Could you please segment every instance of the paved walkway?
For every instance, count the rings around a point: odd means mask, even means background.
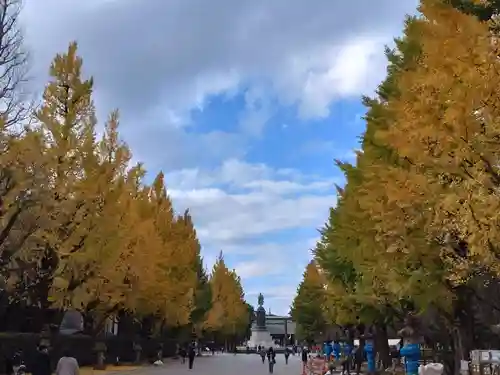
[[[194,368],[190,371],[187,364],[181,364],[180,360],[175,362],[168,361],[164,366],[158,367],[149,367],[131,372],[131,374],[138,375],[185,375],[189,374],[212,375],[264,375],[268,374],[268,363],[262,364],[260,356],[256,354],[217,354],[214,356],[208,355],[200,358],[196,358],[194,364]],[[274,375],[301,375],[301,362],[299,356],[290,356],[288,366],[285,362],[284,354],[278,354],[276,358],[276,363],[274,369]]]

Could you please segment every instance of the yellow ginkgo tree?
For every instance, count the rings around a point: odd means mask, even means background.
[[[218,333],[227,339],[232,340],[247,329],[247,325],[249,320],[248,313],[248,309],[240,279],[234,270],[229,270],[225,263],[222,253],[220,253],[215,263],[209,280],[212,298],[211,307],[206,317],[204,328],[209,331]]]

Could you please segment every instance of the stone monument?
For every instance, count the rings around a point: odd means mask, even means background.
[[[258,297],[258,304],[259,306],[256,311],[256,320],[251,328],[251,335],[250,339],[247,344],[248,346],[252,348],[260,346],[265,348],[274,347],[274,342],[269,332],[266,327],[266,312],[263,306],[264,302],[264,296],[260,293]]]

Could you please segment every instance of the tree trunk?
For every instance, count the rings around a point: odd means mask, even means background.
[[[452,330],[453,344],[452,348],[453,354],[453,375],[460,375],[461,361],[465,360],[469,360],[470,352],[473,349],[475,332],[474,331],[474,297],[469,288],[463,287],[465,288],[457,288],[457,296],[458,298],[455,305],[454,314],[455,319]]]
[[[389,347],[388,338],[387,328],[385,324],[377,324],[375,328],[376,328],[375,342],[375,350],[379,357],[379,359],[382,365],[382,371],[390,367],[392,363],[391,360]]]
[[[460,375],[460,364],[463,359],[463,351],[462,340],[460,330],[458,327],[454,327],[452,333],[453,338],[452,343],[453,344],[451,349],[453,354],[452,375]]]

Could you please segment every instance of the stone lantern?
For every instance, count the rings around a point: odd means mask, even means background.
[[[105,356],[107,350],[107,346],[103,340],[98,339],[95,344],[94,347],[94,352],[96,352],[97,357],[97,361],[95,366],[94,367],[95,370],[104,370],[106,369]]]
[[[135,364],[140,364],[141,362],[142,347],[140,343],[138,342],[134,342],[133,347],[133,349],[135,353]]]

